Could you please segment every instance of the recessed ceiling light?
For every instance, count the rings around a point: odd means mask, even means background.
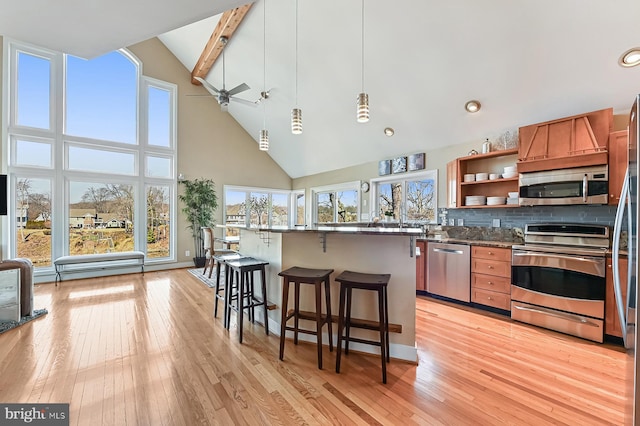
[[[465,105],[465,110],[470,113],[474,113],[480,110],[481,106],[480,102],[476,100],[469,100]]]
[[[393,128],[389,127],[386,127],[384,130],[384,134],[389,137],[393,136],[395,132]]]
[[[636,47],[628,50],[622,54],[618,61],[619,65],[626,67],[631,67],[636,66],[640,64],[640,48]]]

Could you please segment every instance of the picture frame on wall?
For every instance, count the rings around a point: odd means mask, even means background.
[[[397,173],[402,173],[407,171],[407,157],[397,157],[392,160],[392,173],[396,174]]]
[[[381,176],[391,174],[391,160],[382,160],[380,161],[379,162],[378,170],[379,176]]]
[[[417,153],[419,154],[414,154],[409,156],[408,159],[408,170],[410,171],[423,170],[425,167],[425,153]]]

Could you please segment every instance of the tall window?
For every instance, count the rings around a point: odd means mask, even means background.
[[[9,122],[5,130],[8,142],[10,187],[10,256],[30,257],[37,267],[51,267],[52,259],[66,254],[87,254],[143,250],[151,260],[173,260],[175,244],[171,238],[175,224],[171,220],[176,208],[175,156],[176,85],[141,76],[141,63],[123,49],[89,60],[18,44],[5,38],[5,51],[9,52],[9,60],[4,63],[4,75],[8,82]]]
[[[435,223],[437,215],[437,169],[421,173],[402,175],[396,177],[373,179],[376,211],[371,212],[373,216],[389,217],[396,221],[430,223]]]

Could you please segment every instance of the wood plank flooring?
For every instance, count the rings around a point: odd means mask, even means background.
[[[624,354],[619,347],[598,344],[511,321],[506,318],[419,297],[417,303],[417,328],[418,366],[393,359],[388,368],[388,385],[382,385],[379,358],[351,352],[343,358],[341,374],[335,374],[335,354],[324,348],[324,370],[317,370],[315,344],[287,342],[284,363],[278,360],[278,336],[266,336],[261,326],[245,323],[244,343],[239,345],[234,315],[231,331],[224,330],[221,318],[213,319],[213,292],[184,269],[93,279],[65,281],[57,288],[52,284],[36,285],[35,308],[48,308],[49,314],[0,336],[0,401],[30,403],[69,402],[71,425],[322,425],[333,424],[356,425],[375,424],[390,425],[548,425],[622,425]]]

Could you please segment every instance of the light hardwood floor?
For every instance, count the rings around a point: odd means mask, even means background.
[[[213,319],[213,293],[184,269],[95,279],[65,281],[58,287],[47,283],[36,286],[35,308],[47,308],[50,314],[0,335],[0,402],[44,403],[69,401],[71,425],[117,425],[282,424],[287,425],[316,424],[535,425],[554,424],[583,425],[622,424],[624,353],[615,346],[601,345],[522,324],[501,317],[419,297],[417,303],[417,327],[418,365],[392,360],[388,368],[388,385],[382,385],[378,357],[351,353],[343,358],[341,374],[335,374],[335,354],[324,348],[324,370],[317,370],[315,344],[287,342],[284,363],[278,360],[278,336],[265,336],[262,326],[245,323],[244,344],[238,344],[235,316],[231,331],[224,330],[221,318]]]

